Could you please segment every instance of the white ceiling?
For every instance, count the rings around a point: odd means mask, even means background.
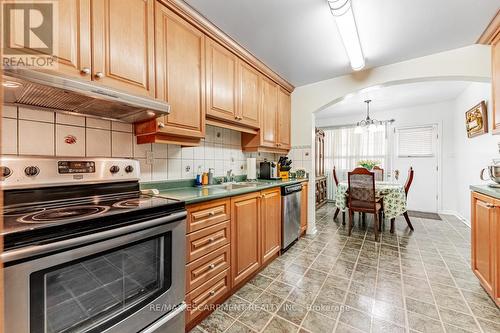
[[[339,117],[356,114],[366,114],[366,107],[365,100],[371,99],[370,112],[384,111],[392,109],[403,109],[419,105],[438,103],[455,99],[471,84],[471,82],[461,81],[430,81],[424,82],[401,84],[392,86],[376,88],[370,88],[355,94],[349,95],[339,102],[321,111],[316,113],[316,117],[320,119],[324,118]]]
[[[184,0],[278,73],[296,86],[315,82],[352,72],[326,0]],[[367,68],[379,66],[472,44],[476,41],[499,8],[499,0],[352,0],[362,46],[366,58]]]

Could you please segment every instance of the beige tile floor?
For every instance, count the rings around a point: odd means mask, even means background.
[[[319,332],[500,332],[500,311],[483,290],[470,269],[470,229],[453,216],[442,215],[443,221],[411,218],[416,232],[410,233],[403,219],[398,217],[396,234],[390,234],[387,222],[380,243],[375,243],[370,218],[364,226],[356,221],[352,236],[347,238],[347,229],[339,221],[333,221],[334,205],[328,204],[317,211],[317,235],[304,237],[282,256],[275,260],[257,276],[232,296],[217,310],[191,331],[195,333],[240,332]]]

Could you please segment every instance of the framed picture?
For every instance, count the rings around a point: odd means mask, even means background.
[[[466,130],[468,138],[470,138],[487,133],[488,131],[488,124],[486,102],[482,101],[476,105],[465,113]]]

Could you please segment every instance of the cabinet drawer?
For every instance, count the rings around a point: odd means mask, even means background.
[[[193,232],[230,219],[230,200],[218,200],[207,203],[197,205],[189,206],[187,209],[188,213],[187,222],[187,233]]]
[[[186,256],[187,263],[199,258],[229,243],[230,239],[230,221],[227,221],[211,226],[195,232],[191,233],[186,236],[187,251]]]
[[[211,309],[211,305],[213,305],[227,293],[230,291],[230,280],[229,269],[227,269],[222,272],[194,290],[186,295],[186,301],[188,305],[188,308],[186,316],[186,322],[189,323],[198,316],[206,309]]]
[[[188,292],[193,290],[231,266],[230,265],[230,244],[216,250],[211,253],[206,255],[201,258],[190,263],[186,267],[186,291]]]

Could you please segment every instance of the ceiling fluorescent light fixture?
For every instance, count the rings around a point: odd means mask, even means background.
[[[351,0],[328,0],[331,12],[333,15],[347,54],[349,58],[352,69],[357,71],[363,69],[365,65],[365,61],[360,42],[357,28],[352,8]]]

